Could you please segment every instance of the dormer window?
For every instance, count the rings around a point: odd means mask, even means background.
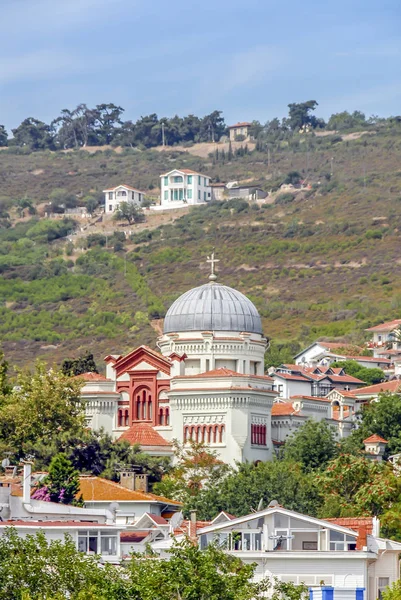
[[[356,537],[355,537],[331,530],[330,533],[330,550],[341,551],[356,550]]]

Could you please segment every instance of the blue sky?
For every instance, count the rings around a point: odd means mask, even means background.
[[[126,108],[125,119],[134,119],[155,111],[160,117],[193,113],[203,115],[215,109],[223,110],[226,122],[257,119],[263,122],[275,116],[285,116],[288,103],[316,99],[320,104],[315,114],[327,118],[332,112],[359,109],[369,114],[391,115],[401,113],[401,3],[396,0],[192,0],[23,0],[0,0],[1,37],[0,56],[0,122],[10,128],[17,126],[23,118],[30,116],[49,122],[64,108],[73,108],[82,101],[90,106],[104,102],[113,102]]]

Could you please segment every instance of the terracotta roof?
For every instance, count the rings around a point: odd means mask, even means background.
[[[277,376],[279,377],[287,380],[302,381],[309,383],[308,379],[301,374],[298,375],[285,373],[281,372],[275,372],[273,376],[273,377]]]
[[[40,528],[43,527],[77,527],[94,528],[99,527],[103,528],[106,527],[110,527],[110,525],[102,523],[98,523],[90,521],[76,521],[72,520],[66,521],[44,521],[22,520],[9,520],[5,521],[1,521],[0,526],[4,527],[9,526],[13,526],[17,527],[22,526],[27,526]]]
[[[388,381],[356,389],[351,392],[353,396],[371,394],[377,394],[381,392],[393,392],[401,391],[401,381],[397,379]]]
[[[183,520],[181,524],[175,529],[174,530],[174,534],[175,536],[184,534],[188,534],[188,533],[190,522],[189,520]],[[196,521],[196,530],[198,530],[208,526],[211,525],[212,521]]]
[[[341,383],[354,383],[361,384],[365,383],[365,382],[355,377],[348,375],[343,375],[329,374],[328,373],[327,378],[334,382]]]
[[[145,539],[149,534],[149,531],[137,531],[131,530],[133,531],[127,531],[121,532],[120,537],[120,541],[123,543],[129,543],[127,542],[135,543],[139,543]]]
[[[401,319],[396,319],[391,321],[380,324],[366,329],[366,331],[391,331],[395,329],[399,326],[401,325]]]
[[[173,169],[173,170],[168,172],[161,175],[159,176],[162,177],[166,176],[170,173],[174,171],[183,172],[181,173],[189,174],[200,175],[204,177],[208,177],[208,178],[210,177],[202,173],[186,168],[179,168],[181,169],[176,168],[178,169]]]
[[[87,372],[82,374],[74,376],[74,378],[80,378],[85,380],[86,381],[112,381],[112,380],[98,373],[91,372]]]
[[[228,126],[228,129],[234,128],[247,126],[251,126],[252,124],[253,123],[245,122],[241,122],[234,125]]]
[[[171,444],[156,431],[155,431],[151,425],[144,423],[135,423],[118,438],[120,440],[127,440],[132,445],[138,444],[141,446],[171,446]]]
[[[389,442],[377,434],[374,434],[364,440],[363,441],[364,444],[369,443],[383,443],[387,444]]]
[[[189,379],[204,378],[227,377],[249,377],[261,379],[269,381],[273,381],[272,377],[265,375],[255,375],[243,374],[224,367],[216,369],[197,374],[197,375],[176,376],[172,379]]]
[[[118,185],[113,188],[111,188],[103,190],[103,192],[108,192],[113,191],[121,187],[127,188],[128,189],[132,191],[135,191],[140,193],[144,193],[144,192],[136,188],[134,188],[131,186],[125,184],[122,184]]]
[[[346,358],[350,360],[381,363],[391,363],[390,359],[374,357],[372,356],[356,356],[346,355]]]
[[[371,535],[373,532],[373,517],[343,517],[341,518],[324,518],[323,520],[330,522],[336,525],[349,528],[358,531],[360,526],[365,526],[367,533]]]
[[[281,402],[273,404],[271,412],[272,416],[282,416],[293,415],[300,414],[298,413],[300,412],[295,410],[292,403],[290,402],[284,402],[282,404]]]
[[[292,399],[306,399],[315,401],[319,401],[329,403],[332,401],[329,398],[325,397],[318,397],[306,395],[296,395],[289,397]]]
[[[78,495],[82,495],[85,502],[101,502],[105,501],[110,502],[122,501],[143,502],[159,502],[165,504],[181,505],[179,502],[147,492],[137,491],[130,490],[117,483],[100,477],[92,476],[80,476],[80,490]]]

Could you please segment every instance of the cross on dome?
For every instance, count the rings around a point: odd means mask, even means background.
[[[209,276],[209,280],[213,282],[217,279],[217,277],[215,273],[215,264],[219,262],[220,262],[220,260],[215,258],[215,254],[216,253],[212,252],[211,256],[207,256],[207,261],[205,261],[211,265],[211,273]]]

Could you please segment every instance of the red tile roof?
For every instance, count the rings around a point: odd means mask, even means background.
[[[393,393],[401,391],[401,381],[397,379],[388,381],[356,389],[349,392],[354,396],[370,394],[374,395],[383,392],[391,392]]]
[[[121,542],[124,543],[139,543],[145,539],[149,534],[149,531],[131,530],[133,531],[127,531],[121,532],[120,537]]]
[[[254,375],[243,374],[224,367],[216,369],[195,375],[176,376],[172,379],[191,379],[204,378],[227,377],[250,377],[259,379],[263,379],[269,381],[273,381],[272,377],[265,375],[262,376]]]
[[[346,358],[350,360],[362,361],[369,362],[382,363],[386,363],[390,364],[391,360],[390,359],[374,357],[372,356],[356,356],[346,355]]]
[[[298,375],[280,372],[275,372],[273,377],[277,376],[283,379],[290,380],[299,381],[303,381],[307,383],[309,383],[308,379],[301,374]]]
[[[81,374],[74,377],[75,378],[80,378],[85,380],[86,381],[111,381],[111,379],[109,379],[103,375],[102,375],[98,373],[91,372],[88,372]]]
[[[120,440],[127,440],[132,445],[138,444],[143,447],[150,446],[171,446],[171,443],[166,440],[156,431],[155,431],[151,425],[143,423],[135,423],[118,438]]]
[[[117,189],[121,187],[126,188],[132,191],[135,191],[140,193],[144,193],[143,191],[136,189],[138,188],[132,188],[134,187],[125,184],[122,184],[118,185],[113,188],[111,188],[103,190],[103,192],[115,191]]]
[[[369,443],[383,443],[387,444],[389,442],[377,434],[374,434],[364,440],[363,441],[364,444]]]
[[[160,525],[168,525],[168,521],[164,518],[158,515],[151,514],[149,513],[145,513],[155,524]]]
[[[292,403],[290,402],[282,402],[277,403],[274,403],[272,407],[272,411],[271,412],[272,416],[282,416],[293,415],[300,414],[298,413],[300,412],[295,410]]]
[[[109,527],[110,525],[102,523],[97,523],[90,521],[76,521],[72,520],[66,521],[44,521],[22,520],[8,520],[6,521],[1,521],[0,526],[4,527],[9,526],[16,526],[14,527],[27,526],[40,528],[43,527],[77,527],[94,528],[99,527],[103,528],[105,527]]]
[[[323,520],[330,522],[336,525],[352,529],[357,532],[361,526],[365,526],[367,533],[371,535],[373,532],[373,517],[343,517],[341,518],[324,518]]]
[[[365,382],[355,377],[348,375],[335,375],[337,374],[329,375],[331,374],[327,375],[327,378],[334,382],[341,383],[347,383],[364,384]]]
[[[391,331],[395,329],[399,326],[401,325],[401,319],[397,319],[377,325],[370,328],[366,329],[366,331]]]
[[[292,399],[305,399],[309,400],[325,402],[330,403],[331,401],[329,398],[325,397],[319,397],[304,395],[295,395],[290,397]]]
[[[80,476],[80,490],[78,495],[82,495],[85,502],[116,502],[121,501],[144,502],[159,502],[165,504],[181,505],[181,503],[147,492],[135,491],[128,489],[117,483],[100,477],[92,476]]]
[[[228,126],[228,129],[234,128],[243,127],[247,126],[248,127],[252,125],[252,123],[246,122],[240,122],[234,125]]]

